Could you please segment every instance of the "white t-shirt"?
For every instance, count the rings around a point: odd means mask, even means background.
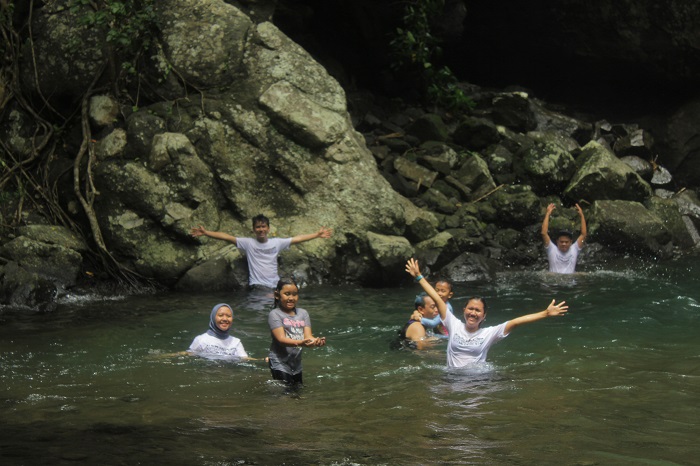
[[[239,339],[229,335],[226,339],[222,340],[207,333],[196,336],[188,350],[188,351],[196,355],[213,359],[247,358],[248,355]]]
[[[448,367],[462,367],[471,363],[484,362],[491,346],[507,336],[504,332],[507,321],[497,326],[491,327],[481,328],[475,332],[471,333],[467,331],[465,324],[451,313],[447,313],[446,318],[443,323],[448,330],[449,336],[447,351],[447,363]]]
[[[573,242],[567,253],[562,253],[558,248],[555,243],[550,240],[550,242],[546,250],[549,263],[549,271],[551,272],[567,274],[574,273],[580,249],[577,242]]]
[[[245,251],[249,269],[249,285],[260,285],[275,289],[279,280],[277,255],[282,251],[291,247],[291,238],[268,238],[267,242],[261,243],[254,238],[237,238],[236,243],[238,249]]]

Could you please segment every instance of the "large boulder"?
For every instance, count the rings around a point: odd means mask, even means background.
[[[573,157],[566,148],[558,139],[557,135],[552,133],[536,133],[537,141],[534,145],[516,154],[516,173],[523,182],[532,186],[535,191],[542,195],[555,194],[560,192],[568,183],[576,171],[576,165]]]
[[[499,142],[502,137],[496,125],[491,121],[483,118],[473,117],[464,117],[454,132],[453,136],[453,140],[457,143],[471,150],[480,150]]]
[[[237,84],[250,91],[250,97],[259,98],[272,86],[284,82],[297,89],[309,99],[319,106],[343,115],[348,110],[345,92],[338,82],[329,75],[327,71],[302,48],[290,39],[270,22],[257,24],[250,32],[243,63],[246,79],[242,82]],[[184,16],[180,20],[187,20]]]
[[[482,216],[490,222],[506,227],[512,226],[517,227],[524,227],[541,221],[541,204],[539,199],[535,193],[526,185],[514,185],[504,187],[495,192],[479,203],[479,208]]]
[[[419,262],[432,269],[436,270],[441,268],[457,255],[458,251],[458,245],[453,235],[445,230],[434,237],[420,243],[415,246],[415,255]]]
[[[218,254],[206,259],[190,268],[179,280],[175,285],[176,289],[191,291],[222,291],[234,289],[244,289],[248,284],[249,279],[246,260],[238,250],[232,245],[222,247]]]
[[[691,190],[684,190],[683,192],[679,193],[673,197],[686,224],[690,223],[698,230],[700,230],[700,200],[696,192]]]
[[[55,299],[67,289],[76,285],[81,277],[83,262],[82,253],[87,252],[87,247],[82,240],[65,227],[48,225],[29,225],[20,228],[18,236],[1,246],[0,254],[6,261],[0,268],[0,302],[16,306],[47,311],[53,310],[56,305]]]
[[[530,105],[529,96],[523,92],[511,92],[509,93],[501,93],[495,96],[492,101],[491,116],[494,122],[498,125],[502,125],[518,132],[525,132],[533,130],[537,127],[537,123],[534,112]]]
[[[593,204],[590,215],[588,217],[589,232],[592,241],[597,241],[615,251],[650,254],[658,258],[667,258],[671,255],[672,237],[671,233],[660,218],[645,208],[643,204],[631,201],[616,200],[614,201],[597,201]]]
[[[105,60],[103,45],[106,37],[106,31],[97,27],[76,27],[84,17],[94,13],[92,6],[86,3],[76,3],[70,8],[65,7],[67,2],[44,2],[43,7],[35,10],[31,15],[32,25],[32,39],[25,42],[20,69],[22,76],[21,83],[28,94],[40,94],[46,99],[56,100],[60,98],[76,100],[83,95],[89,83],[94,81]]]
[[[598,200],[606,200],[617,199],[640,202],[652,196],[653,192],[649,184],[644,181],[633,169],[619,159],[608,149],[597,142],[591,141],[583,148],[576,161],[581,165],[563,193],[564,197],[576,202],[583,200],[590,202]]]
[[[446,141],[449,137],[449,131],[447,126],[439,115],[433,114],[426,114],[421,116],[409,125],[408,132],[423,141]]]
[[[672,199],[664,199],[657,197],[652,197],[645,205],[650,211],[659,218],[670,233],[672,238],[673,244],[678,247],[686,250],[695,246],[695,240],[693,236],[693,229],[689,229],[680,210],[678,203]]]
[[[464,159],[452,176],[463,185],[470,189],[472,193],[472,198],[476,199],[486,194],[497,187],[492,177],[486,162],[480,155],[473,153],[469,153]]]
[[[435,236],[438,232],[437,228],[439,223],[434,214],[426,210],[420,209],[404,198],[400,201],[404,207],[405,217],[405,231],[404,235],[410,242],[420,242],[426,240]]]
[[[162,0],[156,3],[160,17],[161,35],[160,43],[168,63],[183,80],[201,89],[227,86],[239,76],[245,53],[249,32],[253,24],[249,17],[235,7],[220,0],[202,0],[194,2],[190,0]]]
[[[323,224],[337,231],[331,240],[307,242],[284,254],[284,266],[297,271],[304,270],[314,282],[332,274],[331,265],[351,265],[336,259],[336,252],[358,247],[358,241],[367,241],[366,231],[381,231],[388,236],[408,234],[416,242],[435,236],[435,221],[397,194],[378,172],[373,158],[362,138],[349,123],[344,90],[312,57],[270,23],[253,24],[234,6],[219,1],[167,0],[158,6],[166,11],[160,50],[166,60],[175,64],[179,74],[206,88],[212,88],[213,97],[193,96],[187,99],[144,106],[128,117],[127,145],[119,150],[125,156],[102,158],[95,170],[101,193],[95,207],[108,244],[116,256],[142,274],[182,288],[237,287],[243,280],[233,271],[241,266],[240,259],[224,252],[228,244],[215,240],[191,240],[188,229],[196,225],[244,236],[249,229],[249,219],[262,212],[272,219],[272,234],[283,237],[312,232]],[[370,264],[377,260],[366,246],[359,246],[367,258],[334,275],[336,280],[370,280]],[[188,58],[183,44],[197,41],[204,11],[208,19],[204,43],[213,48],[201,56]],[[229,51],[225,38],[232,40]]]
[[[401,274],[404,265],[407,259],[413,256],[414,248],[406,238],[395,236],[383,235],[371,232],[367,232],[367,241],[371,252],[378,266],[381,271],[384,282],[395,283],[399,282],[404,278]]]
[[[266,109],[272,120],[282,132],[299,143],[311,148],[321,148],[328,147],[342,137],[343,133],[347,130],[349,122],[346,116],[331,109],[325,108],[287,81],[281,81],[271,85],[260,97],[259,101],[262,107]]]
[[[466,252],[457,257],[443,268],[441,269],[440,274],[455,283],[463,283],[477,281],[491,280],[495,278],[496,273],[502,269],[498,262],[482,255]]]

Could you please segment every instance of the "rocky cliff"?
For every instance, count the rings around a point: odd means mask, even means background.
[[[581,262],[595,268],[611,255],[632,253],[662,259],[692,249],[698,241],[700,205],[693,190],[678,188],[654,158],[654,141],[644,127],[570,117],[524,92],[493,90],[463,84],[477,106],[465,114],[411,105],[357,91],[348,92],[309,53],[270,22],[269,1],[249,11],[241,3],[216,0],[165,0],[151,3],[154,33],[140,48],[135,62],[125,61],[109,38],[115,29],[80,26],[95,13],[92,5],[68,1],[43,2],[29,15],[31,35],[12,35],[16,60],[4,65],[0,127],[3,165],[4,231],[0,258],[0,298],[4,304],[51,308],[57,294],[111,270],[113,276],[184,290],[236,289],[245,286],[247,272],[242,254],[222,241],[191,238],[189,228],[199,225],[241,236],[250,231],[250,218],[262,212],[271,218],[273,235],[286,236],[312,232],[322,225],[334,228],[332,240],[304,243],[282,256],[281,270],[312,282],[352,282],[373,287],[398,283],[405,258],[414,255],[432,270],[462,280],[488,276],[507,267],[544,268],[538,229],[548,202],[560,205],[557,227],[576,228],[572,205],[579,202],[590,216],[591,244]]]

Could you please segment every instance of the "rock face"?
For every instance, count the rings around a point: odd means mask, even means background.
[[[597,142],[591,142],[584,147],[579,158],[580,167],[564,191],[564,196],[577,201],[583,198],[589,202],[597,200],[618,199],[642,201],[652,196],[651,186],[646,182],[630,167],[619,159],[611,152]]]
[[[591,212],[590,225],[591,236],[603,244],[613,249],[625,252],[635,252],[648,253],[661,257],[670,257],[671,250],[670,245],[672,235],[661,220],[654,215],[641,204],[636,202],[619,200],[617,201],[596,201]]]
[[[700,79],[700,33],[696,25],[700,20],[700,4],[694,0],[675,0],[661,3],[653,0],[564,0],[557,2],[517,3],[509,1],[474,2],[447,0],[434,19],[432,32],[443,41],[441,60],[464,80],[490,87],[524,86],[546,99],[572,103],[597,115],[614,113],[626,116],[648,117],[655,113],[665,113],[653,124],[657,151],[650,156],[639,154],[638,138],[626,142],[632,154],[645,159],[656,157],[684,183],[697,187],[700,176],[697,172],[697,83]],[[382,80],[381,64],[393,60],[385,39],[401,26],[399,5],[375,0],[337,0],[327,5],[322,2],[279,0],[278,24],[292,37],[303,41],[312,53],[341,71],[336,75],[349,76],[362,87],[393,93],[402,88],[401,75]],[[488,121],[525,132],[535,128],[534,115],[522,111],[528,104],[516,94],[495,102]],[[459,145],[464,132],[479,151],[493,142],[496,132],[472,120],[452,137]],[[482,136],[478,139],[469,134],[477,131]],[[299,4],[306,6],[302,14]]]
[[[38,225],[29,225],[19,229],[19,235],[1,246],[0,255],[4,260],[0,267],[0,302],[15,306],[22,306],[47,311],[55,309],[55,298],[64,292],[65,288],[76,283],[82,271],[83,253],[87,252],[87,248],[83,241],[65,227]]]
[[[413,141],[411,121],[390,127],[388,121],[401,121],[380,102],[368,111],[358,126],[364,133],[383,172],[394,188],[419,206],[424,206],[436,214],[440,235],[416,245],[416,254],[426,264],[440,268],[467,251],[461,260],[480,258],[469,265],[479,269],[484,258],[496,259],[485,269],[494,270],[504,266],[531,266],[541,257],[539,229],[546,204],[552,201],[560,207],[549,223],[551,228],[575,231],[578,227],[578,217],[574,209],[565,208],[579,202],[590,217],[587,249],[668,258],[675,251],[692,249],[697,244],[692,195],[662,190],[656,195],[652,185],[663,168],[630,154],[630,147],[654,149],[653,141],[644,136],[645,131],[635,125],[612,125],[605,121],[590,123],[558,114],[539,101],[517,91],[518,100],[526,99],[529,107],[515,106],[511,108],[508,128],[469,116],[446,125],[449,129],[447,141]],[[480,91],[478,113],[491,116],[496,103],[504,101],[503,92]],[[390,145],[383,136],[389,127],[393,135],[403,128],[405,136],[399,138],[412,148],[406,150],[393,138]],[[532,131],[522,132],[522,121],[535,121]],[[403,110],[420,120],[420,109]]]
[[[82,95],[86,89],[86,85],[93,81],[104,61],[103,46],[106,37],[96,28],[79,28],[80,18],[91,8],[88,4],[75,9],[67,9],[63,2],[46,2],[45,6],[34,16],[32,26],[33,40],[25,42],[23,57],[24,61],[21,66],[22,82],[26,92],[40,94],[46,98],[69,98]]]
[[[281,256],[281,272],[312,282],[351,282],[374,287],[400,283],[406,257],[415,256],[430,272],[440,272],[457,281],[489,278],[507,266],[541,268],[542,253],[539,230],[545,206],[552,201],[559,206],[551,227],[575,229],[578,217],[571,206],[578,201],[590,217],[590,249],[663,257],[695,247],[699,240],[700,202],[692,188],[675,194],[672,181],[665,179],[662,191],[653,181],[662,167],[640,158],[655,151],[654,141],[639,127],[584,121],[559,113],[526,93],[470,88],[478,108],[463,115],[399,105],[392,101],[348,97],[337,81],[303,49],[268,21],[253,19],[232,3],[219,0],[164,0],[156,3],[163,22],[143,77],[151,99],[128,109],[106,92],[90,97],[88,112],[94,155],[91,166],[98,192],[93,209],[110,253],[124,266],[167,287],[198,291],[236,289],[248,284],[245,258],[231,243],[189,235],[195,225],[247,237],[252,216],[262,213],[271,218],[271,236],[286,237],[313,232],[323,225],[335,230],[331,239],[303,242]],[[88,252],[85,243],[49,226],[27,226],[1,245],[0,302],[38,307],[80,280]],[[85,89],[74,84],[93,79],[92,57],[77,55],[71,66],[56,67],[49,52],[70,37],[68,26],[75,19],[68,9],[39,8],[34,15],[43,52],[37,55],[38,75],[51,77],[27,84],[27,92],[59,92],[51,86],[60,83],[62,97],[77,100]],[[31,116],[16,110],[0,123],[0,133],[14,152],[31,148]],[[77,222],[85,222],[71,195],[62,200]],[[65,172],[73,161],[65,156],[55,161],[55,170]],[[622,162],[620,157],[639,157],[633,164]],[[61,189],[72,194],[72,178]],[[354,103],[352,117],[347,110],[348,100]],[[85,36],[88,45],[100,38]]]
[[[328,280],[331,267],[346,260],[335,251],[358,238],[365,243],[369,231],[403,234],[410,219],[424,217],[413,204],[403,202],[380,175],[363,139],[351,126],[344,91],[317,62],[270,23],[254,24],[234,6],[218,1],[179,1],[158,2],[164,18],[160,52],[177,72],[206,93],[175,102],[158,103],[140,109],[121,124],[127,128],[128,141],[118,154],[103,158],[95,169],[97,182],[103,187],[96,208],[104,234],[115,254],[140,274],[180,288],[217,289],[245,286],[247,275],[234,272],[246,266],[239,253],[222,241],[190,239],[188,230],[197,224],[245,237],[250,230],[250,218],[261,212],[271,218],[273,235],[284,236],[313,232],[322,224],[337,231],[332,241],[313,241],[299,247],[307,256],[283,261],[282,270],[289,273],[302,271],[313,281]],[[351,277],[361,281],[375,272],[368,270],[382,264],[383,256],[370,246],[368,262]],[[172,91],[172,85],[163,82],[163,94]]]

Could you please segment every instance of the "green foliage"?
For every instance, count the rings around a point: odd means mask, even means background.
[[[473,100],[459,87],[457,79],[449,68],[445,67],[435,70],[431,67],[426,72],[429,76],[427,88],[427,94],[430,100],[440,106],[453,110],[464,110],[474,108],[475,104]]]
[[[439,14],[444,5],[444,0],[411,0],[406,3],[402,20],[404,28],[397,28],[396,33],[390,43],[392,49],[394,53],[394,61],[391,66],[397,70],[415,65],[429,67],[432,57],[441,52],[439,46],[440,40],[432,35],[430,21]]]
[[[457,79],[448,67],[436,67],[433,62],[442,55],[441,40],[431,33],[431,22],[440,15],[444,7],[444,0],[408,0],[405,5],[402,19],[403,27],[398,27],[391,40],[390,45],[393,55],[392,69],[396,72],[402,72],[407,71],[419,74],[422,84],[424,93],[431,102],[454,111],[463,111],[474,107],[474,102],[459,88]]]
[[[121,68],[127,75],[135,73],[135,61],[151,44],[153,36],[157,28],[157,16],[155,10],[155,0],[71,0],[69,4],[70,11],[78,16],[79,23],[87,27],[99,28],[105,31],[107,42],[122,62]]]

